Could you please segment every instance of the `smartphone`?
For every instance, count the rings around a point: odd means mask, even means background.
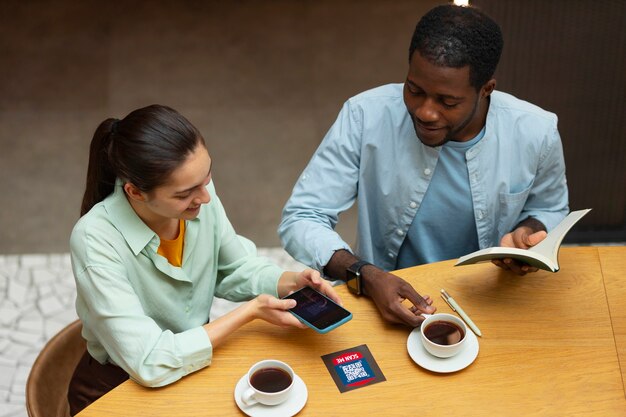
[[[289,310],[299,320],[319,333],[326,333],[347,322],[352,318],[352,314],[321,293],[314,289],[308,286],[302,288],[287,296],[282,299],[294,299],[298,302],[295,307]]]

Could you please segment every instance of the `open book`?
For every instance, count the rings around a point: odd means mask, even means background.
[[[592,209],[585,209],[572,212],[561,221],[553,230],[549,232],[545,239],[536,245],[528,249],[524,249],[508,247],[493,247],[479,250],[464,256],[460,257],[455,266],[467,265],[494,259],[512,258],[537,268],[553,272],[559,271],[558,256],[558,252],[563,239],[572,226],[588,213]]]

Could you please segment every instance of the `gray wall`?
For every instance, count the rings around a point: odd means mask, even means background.
[[[70,230],[77,219],[83,190],[89,142],[98,123],[108,117],[122,117],[135,108],[155,103],[171,105],[190,119],[204,135],[213,158],[215,184],[236,230],[262,246],[279,246],[276,228],[292,186],[346,99],[361,91],[385,83],[403,81],[407,66],[407,48],[415,24],[422,14],[440,1],[412,0],[377,1],[287,0],[243,1],[38,1],[0,0],[0,254],[66,252]],[[502,63],[497,74],[500,87],[559,114],[564,143],[573,208],[596,207],[577,227],[608,232],[597,239],[626,241],[626,186],[624,120],[624,35],[625,3],[621,0],[526,0],[475,0],[502,24],[506,43]],[[355,216],[352,210],[343,216],[339,229],[348,242],[355,240]],[[580,241],[595,240],[587,234]]]
[[[415,23],[422,14],[438,2],[430,1],[172,1],[39,1],[3,0],[0,4],[0,196],[0,254],[20,253],[67,252],[69,233],[78,216],[83,189],[89,143],[97,124],[108,117],[122,117],[135,108],[154,103],[171,105],[190,119],[204,135],[214,162],[214,177],[218,192],[236,229],[262,246],[279,246],[276,228],[290,189],[344,102],[351,95],[383,83],[403,81],[406,69],[408,45]],[[354,214],[347,214],[340,228],[350,242],[354,239]]]
[[[559,117],[559,128],[564,148],[571,209],[593,208],[592,212],[581,221],[567,236],[568,242],[626,242],[626,30],[626,0],[476,0],[472,3],[477,5],[501,24],[505,45],[501,61],[497,71],[498,87],[556,113]]]

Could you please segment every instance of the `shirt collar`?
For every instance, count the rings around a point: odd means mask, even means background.
[[[123,236],[126,241],[135,255],[137,255],[152,241],[159,238],[138,216],[128,201],[123,190],[123,185],[121,180],[117,178],[114,188],[114,192],[103,201],[106,210],[110,217],[110,220]],[[155,240],[155,246],[154,250],[156,251],[157,244]]]

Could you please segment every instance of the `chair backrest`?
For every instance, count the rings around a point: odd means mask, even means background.
[[[46,344],[38,356],[33,365],[26,384],[26,405],[29,417],[69,417],[69,408],[67,397],[68,389],[75,367],[86,350],[86,344],[81,335],[82,324],[78,319],[63,329]]]

